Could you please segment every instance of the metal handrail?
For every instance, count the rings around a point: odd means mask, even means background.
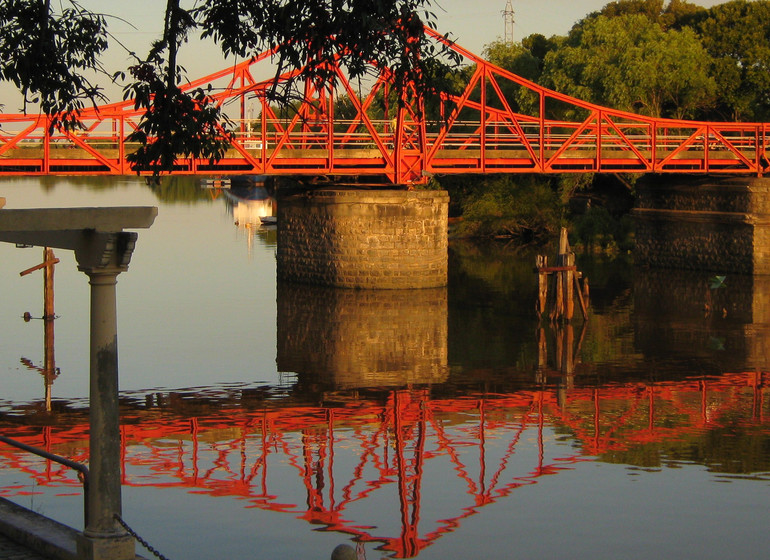
[[[84,465],[66,458],[26,444],[4,436],[0,435],[0,441],[6,444],[55,462],[63,465],[77,471],[81,475],[80,478],[83,486],[84,496],[84,524],[87,528],[89,519],[88,508],[89,498],[89,469]]]

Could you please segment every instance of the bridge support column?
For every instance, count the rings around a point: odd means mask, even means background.
[[[277,272],[280,280],[334,287],[380,289],[433,288],[447,286],[447,258],[448,194],[443,191],[362,190],[328,188],[278,198],[278,227]]]
[[[637,202],[634,211],[636,222],[636,242],[635,261],[639,265],[687,270],[698,270],[729,274],[770,274],[770,178],[667,175],[655,175],[643,178],[637,185]]]

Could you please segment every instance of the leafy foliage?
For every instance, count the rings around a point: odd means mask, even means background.
[[[555,89],[592,102],[652,116],[692,117],[700,110],[710,106],[714,99],[717,84],[709,74],[710,58],[692,29],[667,30],[644,15],[625,14],[611,18],[601,15],[588,21],[579,31],[574,30],[566,44],[546,56],[543,81]]]
[[[723,118],[762,121],[770,119],[770,26],[770,2],[762,0],[751,2],[737,0],[715,6],[695,24],[706,49],[715,60],[714,75],[718,85],[719,113]]]
[[[286,98],[302,94],[296,87],[308,78],[320,85],[334,83],[336,78],[328,63],[337,60],[353,80],[387,69],[392,73],[395,89],[407,95],[420,95],[432,89],[432,79],[437,76],[435,65],[439,56],[458,57],[427,39],[423,25],[436,23],[430,0],[316,0],[301,2],[286,0],[209,0],[191,12],[206,37],[211,37],[225,53],[245,57],[270,49],[275,49],[276,76],[300,67],[304,71],[282,91],[275,91],[274,95]]]
[[[187,92],[175,86],[184,78],[176,60],[178,51],[192,28],[202,29],[202,37],[212,39],[226,54],[245,58],[273,49],[277,77],[293,74],[291,79],[278,82],[268,93],[268,98],[285,108],[304,98],[305,84],[310,80],[318,89],[333,86],[338,79],[332,63],[345,67],[351,80],[385,71],[391,72],[398,104],[422,97],[434,89],[433,81],[439,74],[437,58],[447,50],[426,39],[423,20],[436,20],[428,9],[430,0],[314,0],[300,3],[284,0],[207,0],[191,10],[182,10],[178,0],[168,0],[163,38],[154,45],[148,58],[130,70],[135,81],[126,89],[126,95],[135,97],[137,107],[146,110],[139,128],[130,138],[144,145],[128,158],[140,169],[150,169],[156,173],[171,169],[176,155],[186,155],[216,160],[221,158],[227,146],[227,133],[218,123],[226,120],[222,112],[202,90]]]
[[[41,111],[53,117],[51,129],[60,125],[66,128],[75,128],[78,123],[77,114],[87,103],[102,99],[101,89],[87,78],[88,71],[101,71],[98,59],[107,47],[106,23],[103,16],[86,11],[73,0],[59,12],[54,11],[49,0],[3,0],[0,4],[0,79],[13,83],[24,95],[24,111],[28,104],[39,104]]]
[[[138,128],[128,139],[142,145],[129,159],[138,170],[152,170],[155,174],[171,170],[178,155],[218,160],[224,154],[228,120],[205,91],[180,88],[186,77],[176,59],[190,32],[202,29],[202,37],[212,39],[227,56],[249,57],[273,48],[277,76],[292,71],[291,78],[269,92],[271,99],[284,106],[303,97],[306,80],[325,87],[337,81],[330,63],[342,65],[351,80],[388,71],[398,93],[395,102],[403,104],[418,100],[436,89],[435,83],[458,58],[444,46],[428,39],[423,24],[435,22],[430,0],[203,0],[190,9],[181,8],[180,0],[167,0],[162,37],[152,45],[150,53],[127,70],[131,80],[124,92],[144,113]],[[98,56],[107,48],[105,18],[86,11],[70,0],[71,7],[54,14],[48,0],[4,0],[0,5],[0,77],[19,86],[28,102],[39,103],[41,110],[72,126],[77,124],[77,113],[86,100],[96,101],[101,92],[83,76],[86,71],[98,69]],[[124,78],[127,74],[121,71],[114,78]]]
[[[138,142],[140,146],[137,151],[127,156],[127,160],[139,171],[152,171],[156,176],[162,172],[172,170],[174,163],[179,156],[217,160],[223,156],[229,144],[228,119],[205,91],[199,88],[191,91],[183,91],[177,84],[183,80],[182,70],[176,63],[179,47],[186,41],[188,32],[196,26],[189,12],[180,8],[178,0],[168,0],[163,37],[154,43],[147,59],[129,68],[133,81],[125,89],[125,98],[133,97],[136,109],[144,109],[144,114],[136,129],[126,138],[130,142]]]
[[[495,65],[536,83],[542,74],[542,60],[533,55],[531,51],[522,44],[508,43],[500,40],[487,45],[483,54],[484,58]],[[501,85],[502,91],[511,108],[518,112],[534,115],[539,111],[539,97],[527,88],[515,84],[506,80]]]
[[[525,241],[543,241],[557,233],[562,222],[562,208],[557,194],[550,181],[536,176],[515,176],[508,175],[483,178],[475,178],[475,187],[473,191],[465,194],[462,204],[463,221],[458,229],[457,236],[482,237],[510,237]],[[451,197],[452,188],[448,185]]]

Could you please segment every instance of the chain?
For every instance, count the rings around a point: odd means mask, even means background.
[[[129,527],[127,523],[117,514],[115,514],[114,517],[117,522],[134,538],[146,549],[152,554],[161,560],[170,560],[162,554],[153,547],[133,530]]]

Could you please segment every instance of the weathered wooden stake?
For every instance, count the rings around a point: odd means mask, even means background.
[[[548,274],[554,273],[554,305],[550,315],[551,320],[565,321],[570,322],[574,314],[574,299],[573,290],[577,292],[578,300],[584,320],[587,319],[588,286],[587,279],[583,279],[582,292],[580,287],[582,275],[577,270],[575,263],[575,255],[571,252],[568,240],[566,228],[562,228],[560,235],[559,250],[556,260],[556,266],[547,267],[547,257],[539,254],[536,259],[536,269],[538,273],[538,297],[537,308],[539,318],[545,311],[548,299]]]
[[[583,291],[581,290],[580,283],[579,275],[577,273],[574,277],[574,283],[575,291],[577,294],[579,303],[584,320],[587,319],[587,306],[585,298],[583,296]]]
[[[573,306],[571,292],[571,275],[567,268],[569,266],[574,266],[574,260],[572,264],[568,263],[569,247],[566,228],[562,228],[560,234],[558,254],[556,258],[556,266],[557,270],[554,281],[555,289],[555,304],[554,309],[551,315],[552,319],[571,321]]]
[[[536,264],[538,272],[538,304],[537,309],[538,313],[538,317],[545,313],[548,293],[548,273],[544,270],[547,268],[548,260],[547,256],[542,255],[538,255],[536,259]]]
[[[55,319],[54,302],[54,270],[55,264],[59,261],[55,257],[53,250],[47,246],[43,251],[43,263],[46,265],[44,269],[44,306],[43,319],[47,321]]]
[[[564,293],[565,307],[564,319],[570,322],[574,314],[573,280],[575,273],[572,269],[575,267],[575,257],[574,253],[569,252],[569,245],[566,246],[566,251],[563,255],[567,269],[562,274],[562,288]]]

